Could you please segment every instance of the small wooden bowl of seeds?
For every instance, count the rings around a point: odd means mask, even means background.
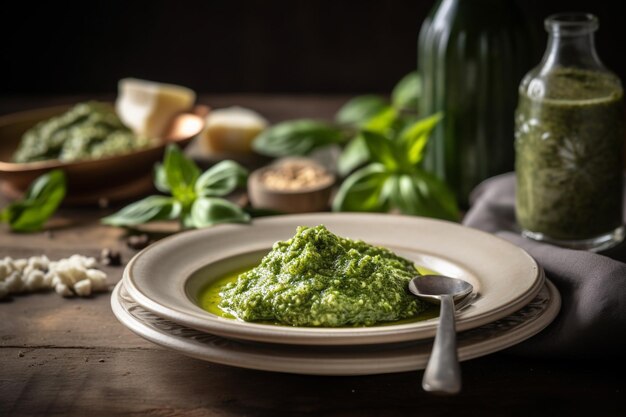
[[[299,213],[327,211],[329,207],[329,202],[333,186],[335,182],[335,176],[327,169],[317,162],[311,159],[290,157],[281,159],[270,165],[256,170],[248,178],[248,192],[251,204],[256,208],[273,210],[286,213]]]

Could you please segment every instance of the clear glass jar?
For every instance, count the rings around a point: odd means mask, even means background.
[[[547,48],[541,63],[526,75],[519,88],[519,99],[516,114],[516,172],[517,178],[516,215],[523,234],[527,237],[577,249],[602,250],[619,243],[625,237],[622,216],[624,119],[623,90],[619,79],[602,64],[595,50],[594,33],[598,28],[598,19],[591,14],[571,13],[549,16],[544,23],[549,35]]]

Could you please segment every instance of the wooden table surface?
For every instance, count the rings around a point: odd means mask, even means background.
[[[464,391],[456,397],[429,396],[420,389],[421,371],[376,376],[338,377],[305,376],[246,370],[199,361],[161,348],[133,334],[115,319],[109,305],[109,292],[86,299],[64,299],[52,292],[17,296],[0,303],[0,416],[102,416],[125,415],[172,416],[386,416],[418,415],[431,416],[465,415],[498,416],[626,416],[626,387],[622,363],[563,361],[523,358],[504,352],[462,363]],[[120,250],[125,263],[136,253],[124,244],[124,230],[99,225],[97,219],[109,212],[103,208],[62,209],[51,224],[52,233],[11,234],[4,228],[0,229],[0,256],[25,257],[43,254],[54,260],[76,253],[97,257],[104,246]],[[202,96],[203,101],[216,107],[237,104],[258,109],[273,121],[302,116],[329,118],[346,97],[230,96]],[[34,98],[0,98],[0,114],[51,104],[76,102],[77,97]],[[124,267],[104,267],[111,285],[120,279]]]

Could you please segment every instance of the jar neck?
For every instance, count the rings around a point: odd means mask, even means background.
[[[549,37],[547,48],[542,61],[542,68],[549,69],[556,67],[571,67],[592,70],[604,70],[604,67],[597,54],[595,47],[594,37],[593,32],[585,35],[571,36],[556,36],[551,34]]]
[[[594,16],[582,14],[569,14],[567,15],[557,15],[547,18],[545,25],[549,33],[548,44],[542,62],[542,72],[555,67],[571,67],[590,70],[606,70],[598,56],[595,47],[595,32],[597,28],[597,20]]]

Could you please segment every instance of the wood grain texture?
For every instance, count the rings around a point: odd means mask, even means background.
[[[421,372],[359,377],[315,377],[252,371],[203,362],[164,350],[138,337],[117,322],[110,309],[108,292],[86,299],[63,299],[52,292],[16,296],[0,303],[0,416],[229,416],[460,416],[626,416],[626,403],[623,399],[626,383],[619,364],[586,364],[521,358],[501,353],[463,363],[464,391],[457,397],[436,397],[425,394],[420,388]],[[103,247],[120,250],[126,263],[135,252],[125,246],[123,230],[99,225],[98,219],[112,210],[86,209],[63,209],[50,225],[53,233],[13,234],[0,227],[0,256],[25,257],[45,253],[53,260],[77,253],[97,257]],[[257,108],[273,120],[310,115],[328,118],[344,98],[305,98],[229,96],[212,98],[221,105],[239,104]],[[40,102],[0,99],[0,111],[44,105]],[[110,285],[121,279],[123,267],[106,267]]]
[[[236,416],[361,416],[531,415],[581,415],[594,409],[602,413],[589,415],[616,416],[624,412],[618,375],[607,378],[599,369],[572,368],[561,364],[544,364],[528,360],[514,360],[501,354],[464,363],[464,392],[456,397],[441,397],[426,395],[420,387],[421,372],[361,377],[312,377],[245,370],[201,362],[159,348],[4,348],[0,384],[0,409],[3,415],[96,416],[123,415],[187,416],[203,415]],[[590,388],[589,380],[597,381]]]

